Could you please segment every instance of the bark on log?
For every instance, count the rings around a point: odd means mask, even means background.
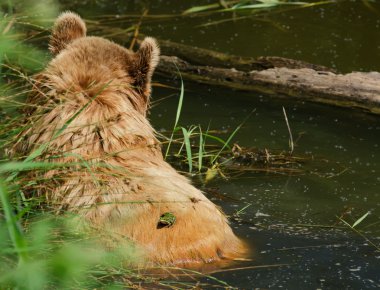
[[[309,68],[290,68],[284,67],[274,68],[258,71],[254,70],[249,72],[245,72],[234,69],[219,68],[215,67],[194,65],[187,62],[177,57],[169,56],[161,56],[161,60],[157,68],[157,73],[165,75],[178,75],[177,66],[181,73],[182,77],[189,80],[207,84],[222,86],[234,89],[250,91],[256,91],[271,94],[289,96],[298,99],[344,107],[359,108],[373,113],[380,114],[380,73],[376,72],[367,73],[357,72],[346,74],[337,74],[326,71],[319,71]]]

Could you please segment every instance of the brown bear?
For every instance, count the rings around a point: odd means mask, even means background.
[[[34,151],[43,149],[43,154],[37,157],[49,162],[66,163],[65,168],[53,168],[40,174],[46,182],[35,187],[35,192],[44,199],[46,204],[58,212],[67,211],[77,214],[100,232],[109,232],[130,241],[143,251],[146,265],[170,265],[189,266],[242,257],[246,251],[244,243],[234,235],[224,214],[183,176],[176,172],[163,158],[159,141],[146,117],[150,96],[152,75],[159,61],[160,50],[154,38],[145,37],[136,53],[101,37],[86,37],[86,25],[79,16],[71,12],[66,12],[58,17],[53,28],[49,47],[54,57],[45,70],[36,76],[32,94],[29,98],[26,111],[26,119],[29,125],[25,127],[13,149],[15,153],[27,155]],[[173,222],[160,227],[160,217],[168,212]]]

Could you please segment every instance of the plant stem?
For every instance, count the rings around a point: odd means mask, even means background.
[[[283,111],[285,119],[289,134],[289,138],[290,154],[292,154],[294,150],[294,145],[293,138],[289,123],[287,116],[286,111],[284,107],[282,107],[283,109]]]

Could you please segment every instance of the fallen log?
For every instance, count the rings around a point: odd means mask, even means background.
[[[201,83],[227,87],[233,89],[260,92],[271,95],[293,97],[297,99],[321,103],[343,107],[358,108],[380,115],[380,73],[376,72],[365,73],[359,72],[355,72],[347,74],[336,74],[332,72],[315,70],[310,68],[297,68],[277,67],[258,71],[254,70],[247,72],[230,69],[206,66],[193,65],[177,57],[171,56],[162,56],[159,64],[157,68],[158,73],[164,75],[178,75],[177,67],[181,73],[182,78]]]
[[[340,74],[330,68],[301,61],[279,57],[262,57],[256,58],[235,56],[164,40],[158,40],[160,44],[162,53],[161,59],[157,69],[158,74],[169,76],[177,75],[179,70],[183,79],[206,84],[216,85],[238,90],[261,92],[278,97],[291,97],[296,99],[342,107],[356,108],[376,114],[380,114],[380,72],[354,72],[346,74]],[[125,42],[125,33],[121,31],[120,33],[114,31],[113,37],[118,42]],[[145,36],[139,35],[140,40]]]

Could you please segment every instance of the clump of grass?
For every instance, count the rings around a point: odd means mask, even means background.
[[[169,144],[166,148],[166,155],[171,161],[182,169],[181,165],[185,165],[189,174],[203,176],[203,181],[206,183],[218,176],[226,178],[229,172],[237,176],[246,172],[262,172],[280,174],[300,174],[304,172],[300,167],[311,157],[301,156],[293,156],[294,146],[293,138],[285,111],[284,114],[286,123],[290,136],[290,151],[252,148],[245,148],[233,143],[233,141],[236,135],[254,111],[250,114],[224,139],[218,136],[219,132],[207,130],[203,131],[201,125],[192,125],[188,127],[183,127],[178,122],[182,106],[184,95],[183,91],[184,85],[181,79],[181,91],[180,100],[177,109],[177,116],[174,127],[170,134],[170,138],[162,137],[168,140]],[[173,147],[170,154],[170,146]]]

